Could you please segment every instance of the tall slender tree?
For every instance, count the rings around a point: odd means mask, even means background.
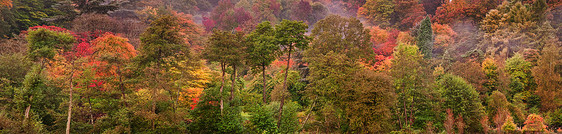
[[[29,45],[28,51],[28,55],[33,61],[38,62],[38,67],[37,71],[35,75],[41,75],[41,71],[45,68],[45,64],[49,61],[53,59],[58,52],[66,52],[71,49],[72,45],[75,41],[75,39],[68,31],[64,29],[60,29],[60,31],[55,31],[43,28],[39,28],[37,29],[28,31],[27,38]],[[27,107],[25,111],[25,116],[24,121],[29,118],[29,112],[31,108],[32,103],[30,102]],[[69,104],[69,109],[67,125],[67,133],[70,126],[71,108],[72,103]],[[29,91],[33,90],[36,84],[30,84]],[[29,100],[32,100],[33,94],[29,94]],[[34,78],[33,76],[29,78]],[[72,100],[70,98],[70,103]]]
[[[156,114],[156,105],[158,88],[162,88],[167,89],[167,83],[162,81],[164,72],[168,71],[169,67],[166,67],[170,64],[165,58],[175,57],[184,58],[190,53],[188,47],[185,43],[182,35],[179,30],[179,25],[175,16],[164,15],[151,23],[149,28],[141,35],[141,39],[140,54],[137,59],[139,63],[140,68],[145,71],[145,76],[152,76],[150,77],[142,77],[153,83],[149,84],[153,98],[151,101],[152,105],[152,114]],[[154,130],[156,121],[152,118],[152,129]]]
[[[212,35],[210,36],[209,41],[206,46],[202,53],[204,58],[212,62],[218,62],[221,67],[221,77],[220,96],[222,93],[224,86],[225,75],[226,71],[227,65],[231,65],[235,71],[236,69],[236,65],[241,64],[242,59],[241,57],[242,53],[243,37],[242,33],[238,33],[234,34],[226,31],[214,30]],[[233,96],[235,77],[233,77],[231,91],[231,96]],[[224,101],[221,96],[221,112],[224,106]],[[234,71],[233,76],[234,76],[235,72]]]
[[[246,44],[247,42],[244,36],[244,33],[240,32],[236,32],[230,38],[233,42],[233,43],[228,45],[229,49],[230,55],[227,55],[228,63],[232,68],[233,69],[231,86],[230,97],[229,99],[231,102],[234,97],[234,92],[236,88],[237,70],[237,66],[242,66],[243,64],[243,60],[246,56],[245,51]]]
[[[257,70],[262,72],[263,89],[263,103],[267,103],[266,98],[267,100],[266,94],[267,90],[266,79],[266,69],[278,56],[278,51],[281,49],[275,43],[274,30],[269,21],[264,21],[258,25],[254,31],[248,36],[249,42],[246,50],[248,55],[247,59],[247,63],[253,70]]]
[[[284,51],[287,55],[287,65],[285,71],[285,75],[281,94],[282,94],[279,111],[278,120],[278,128],[281,124],[281,119],[282,115],[285,96],[284,94],[287,89],[287,78],[290,66],[291,53],[297,49],[303,49],[307,48],[310,38],[304,34],[308,31],[305,30],[308,29],[308,25],[301,21],[296,21],[284,20],[275,26],[275,31],[276,43],[282,47]]]
[[[431,77],[429,68],[427,66],[427,62],[420,53],[417,47],[418,46],[400,43],[395,49],[393,54],[392,65],[390,69],[390,74],[394,79],[393,83],[397,97],[396,109],[395,110],[400,129],[406,128],[409,126],[416,128],[424,128],[428,122],[439,122],[440,117],[436,112],[438,95],[435,91],[430,89],[433,80]]]

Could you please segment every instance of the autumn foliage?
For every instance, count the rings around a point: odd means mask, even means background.
[[[523,126],[522,130],[525,132],[545,132],[547,127],[544,123],[545,123],[543,118],[539,115],[535,114],[530,114],[527,118],[525,122],[524,121],[525,126]]]

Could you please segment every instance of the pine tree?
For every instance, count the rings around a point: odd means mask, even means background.
[[[412,32],[414,38],[415,36],[416,44],[419,48],[421,53],[423,54],[425,59],[431,59],[433,55],[432,50],[433,52],[433,33],[430,19],[431,18],[427,17],[421,21]]]

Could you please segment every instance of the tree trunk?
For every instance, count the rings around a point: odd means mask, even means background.
[[[31,95],[29,101],[30,99],[30,101],[25,111],[24,116],[25,114],[24,122],[27,121],[28,117],[29,119],[29,114],[30,110],[33,97],[33,95]],[[44,66],[45,62],[44,64],[44,59],[41,58],[40,61],[40,69],[38,73],[35,75],[40,75]]]
[[[285,98],[284,91],[286,90],[287,86],[286,84],[287,80],[288,73],[290,66],[291,51],[292,47],[290,47],[288,52],[287,67],[286,67],[284,79],[283,86],[281,93],[281,100],[280,105],[278,118],[278,122],[277,126],[279,129],[281,125],[281,121],[282,115],[284,102]]]
[[[70,88],[69,99],[68,112],[66,128],[66,134],[70,134],[70,127],[72,114],[72,110],[73,90],[74,86],[73,85],[73,73],[75,72],[72,72],[70,78]]]
[[[234,92],[236,79],[236,66],[234,63],[233,68],[232,82],[231,85],[231,94],[229,100],[229,101],[233,101],[232,100],[234,96]]]
[[[222,96],[225,80],[225,64],[223,63],[221,63],[221,70],[222,74],[221,77],[222,81],[221,79],[220,94],[219,93],[220,97],[220,106],[221,114],[222,116],[223,110],[223,96]]]
[[[32,103],[33,96],[30,96],[30,105],[29,103],[25,111],[25,115],[24,122],[29,118],[29,114],[31,106],[31,101]]]
[[[306,116],[301,128],[302,129],[302,133],[304,133],[305,132],[304,127],[304,126],[307,122],[311,113],[313,108],[314,108],[316,102],[315,100],[309,110],[309,112]]]
[[[265,65],[262,65],[262,69],[263,85],[263,103],[265,104],[267,103],[266,98],[266,89],[267,91],[266,82],[265,67]]]

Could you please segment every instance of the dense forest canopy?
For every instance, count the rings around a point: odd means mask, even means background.
[[[255,134],[268,133],[523,133],[562,133],[562,1],[558,0],[0,0],[0,133],[233,133]]]

